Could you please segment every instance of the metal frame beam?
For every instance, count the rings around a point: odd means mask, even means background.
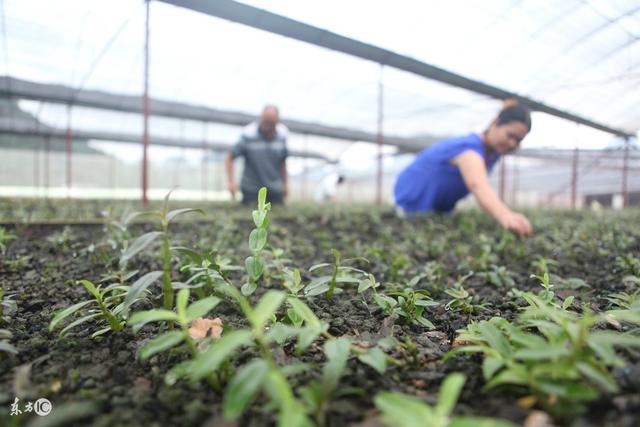
[[[41,126],[36,126],[35,122],[31,123],[22,121],[17,121],[11,124],[0,119],[0,134],[8,134],[24,136],[34,136],[58,139],[65,141],[67,140],[67,129],[44,128]],[[202,149],[205,148],[214,151],[225,152],[231,149],[230,144],[211,142],[207,142],[200,140],[189,140],[166,138],[149,136],[149,144],[155,146]],[[72,135],[74,140],[89,140],[89,139],[113,142],[143,144],[139,134],[131,134],[100,131],[87,131],[76,129],[69,129]],[[289,150],[290,156],[297,157],[305,157],[319,159],[328,162],[333,162],[329,158],[320,154],[303,151],[293,150]]]
[[[131,113],[143,114],[143,101],[141,96],[122,95],[92,90],[83,90],[79,92],[72,87],[32,82],[10,77],[2,76],[0,80],[0,96],[72,105]],[[160,116],[172,118],[227,124],[237,126],[243,126],[257,119],[254,115],[244,113],[149,98],[149,111],[152,116]],[[378,137],[376,133],[370,133],[354,129],[324,125],[316,123],[293,120],[282,120],[292,132],[303,134],[353,141],[377,143]],[[385,135],[385,144],[395,145],[401,150],[409,152],[417,152],[440,138],[434,137],[409,138]]]
[[[167,3],[277,34],[392,67],[447,84],[498,99],[513,98],[535,111],[539,111],[622,137],[630,137],[634,135],[629,131],[615,128],[571,113],[504,89],[477,81],[392,51],[359,41],[261,9],[231,0],[159,0]]]

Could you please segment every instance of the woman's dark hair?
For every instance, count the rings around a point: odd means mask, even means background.
[[[513,99],[509,99],[504,102],[503,107],[495,121],[496,125],[502,125],[514,122],[520,122],[526,125],[530,132],[532,124],[531,120],[530,110]]]

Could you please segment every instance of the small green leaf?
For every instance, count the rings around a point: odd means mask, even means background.
[[[178,216],[189,212],[195,212],[199,213],[204,216],[206,216],[205,212],[201,209],[187,208],[181,208],[183,209],[179,209],[173,210],[167,213],[165,217],[166,222],[170,222]]]
[[[299,299],[295,297],[288,297],[287,301],[300,317],[305,321],[307,326],[316,327],[320,327],[322,324],[318,318],[308,306],[308,305]]]
[[[548,345],[550,346],[535,348],[521,349],[514,352],[513,357],[517,359],[524,360],[540,360],[555,359],[559,357],[568,356],[571,354],[570,350],[564,345]]]
[[[386,356],[384,352],[378,347],[370,348],[365,354],[357,356],[361,362],[370,366],[380,374],[384,374],[386,367]]]
[[[253,220],[256,227],[261,228],[265,228],[265,221],[267,213],[266,211],[254,210],[253,209],[252,214]]]
[[[610,393],[614,393],[618,391],[618,387],[615,381],[607,371],[602,369],[599,369],[587,363],[579,362],[577,365],[577,370],[592,382],[599,386],[603,390]]]
[[[242,285],[241,290],[242,295],[248,296],[249,295],[253,294],[257,288],[257,284],[254,282],[249,282]]]
[[[265,322],[275,313],[285,299],[285,294],[279,291],[270,290],[262,297],[254,309],[252,314],[249,319],[254,329],[261,330],[264,326]]]
[[[225,392],[223,405],[224,417],[228,420],[233,420],[240,416],[246,407],[255,397],[266,377],[268,370],[268,365],[263,359],[256,359],[243,366],[239,369],[231,380]]]
[[[296,347],[296,353],[300,354],[305,351],[307,347],[321,335],[326,329],[326,325],[322,325],[318,327],[309,326],[302,328],[298,330],[298,339]]]
[[[488,356],[484,359],[482,368],[483,370],[483,376],[486,381],[493,377],[496,372],[504,366],[504,362],[497,358]]]
[[[216,370],[221,363],[228,358],[240,347],[250,344],[252,335],[250,331],[246,330],[235,330],[223,336],[218,340],[211,344],[205,352],[198,355],[192,366],[191,373],[191,377],[195,380],[199,380],[203,378]]]
[[[140,356],[141,360],[145,360],[157,353],[164,351],[177,345],[185,339],[185,333],[182,331],[171,331],[163,334],[150,341],[143,346],[140,351]]]
[[[450,415],[454,408],[465,381],[465,375],[458,373],[452,373],[446,377],[440,388],[439,395],[439,399],[435,409],[436,413],[444,417],[448,417]]]
[[[53,318],[50,323],[49,328],[49,332],[53,331],[60,321],[64,319],[77,311],[81,308],[93,302],[92,300],[84,301],[83,302],[77,303],[58,312]]]
[[[259,228],[251,231],[249,238],[249,247],[251,252],[255,253],[261,251],[265,247],[267,240],[267,230],[263,228]]]
[[[573,302],[575,297],[574,296],[570,296],[566,298],[562,305],[562,307],[565,311]]]
[[[75,327],[90,320],[98,318],[103,314],[99,312],[93,314],[82,317],[72,322],[67,325],[60,331],[59,336],[64,337],[68,331],[69,331]]]
[[[12,345],[7,341],[2,340],[4,341],[0,341],[0,352],[2,352],[2,351],[14,354],[18,354],[18,350]]]
[[[176,311],[179,318],[180,323],[188,323],[186,311],[190,292],[188,288],[184,288],[186,289],[181,289],[178,293],[176,300]]]
[[[158,321],[178,321],[178,315],[172,311],[167,310],[163,309],[154,309],[152,310],[137,312],[133,313],[128,320],[129,325],[133,326],[133,331],[134,333],[138,331],[145,325],[148,323]]]
[[[326,341],[324,345],[324,351],[327,358],[327,361],[323,367],[322,374],[322,391],[324,396],[330,396],[336,388],[345,369],[351,346],[351,340],[345,337],[341,337],[336,339]]]
[[[220,298],[210,296],[195,302],[188,307],[187,312],[187,317],[188,321],[203,317],[207,314],[221,302]]]
[[[164,380],[165,384],[171,386],[175,384],[179,379],[187,377],[190,371],[193,360],[187,360],[176,365],[169,370],[166,374]]]
[[[333,265],[329,263],[318,263],[320,264],[316,264],[310,267],[308,271],[311,272],[315,271],[317,269],[327,267]]]
[[[376,395],[374,399],[375,406],[382,412],[382,420],[390,426],[399,427],[407,427],[426,426],[428,421],[433,419],[434,415],[432,409],[427,405],[415,397],[395,392],[381,392]]]
[[[101,301],[102,297],[98,288],[91,282],[87,280],[79,280],[78,283],[79,283],[85,287],[92,295],[97,301]]]
[[[123,314],[127,314],[131,306],[140,296],[143,292],[157,280],[162,276],[163,272],[161,271],[154,271],[146,274],[138,279],[131,287],[127,293],[123,306]]]
[[[190,258],[190,259],[194,264],[201,265],[203,261],[201,254],[194,250],[186,247],[171,247],[171,250],[177,252]]]
[[[261,187],[258,192],[258,209],[262,211],[265,210],[266,206],[266,201],[267,191],[266,187]]]
[[[252,279],[256,280],[260,278],[263,273],[264,269],[264,262],[263,258],[250,256],[246,258],[245,263],[245,267],[247,272]]]
[[[144,249],[150,244],[157,238],[163,235],[163,233],[159,231],[154,231],[142,235],[137,238],[129,245],[120,258],[120,264],[121,266],[125,265],[131,258]]]
[[[492,348],[500,353],[500,354],[507,355],[511,354],[511,348],[507,340],[499,329],[492,323],[488,321],[482,321],[477,324],[478,329],[481,334],[483,340],[487,342]]]
[[[504,420],[482,417],[478,417],[460,416],[454,418],[448,426],[449,427],[517,427],[516,425],[508,421]]]

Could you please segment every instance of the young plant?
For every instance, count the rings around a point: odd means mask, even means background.
[[[285,287],[288,291],[291,296],[298,297],[300,293],[304,288],[300,272],[297,268],[292,270],[285,267],[284,274],[283,287]]]
[[[327,361],[323,366],[320,380],[313,380],[298,390],[305,404],[307,411],[312,414],[314,420],[317,426],[322,427],[326,425],[326,413],[329,403],[332,399],[348,390],[341,390],[338,388],[339,382],[346,368],[348,358],[351,352],[351,342],[349,338],[343,337],[326,341],[324,345],[324,351]]]
[[[339,251],[332,249],[331,252],[334,258],[334,263],[322,263],[314,265],[308,269],[310,273],[319,270],[323,270],[330,269],[331,274],[322,276],[315,278],[305,287],[304,292],[307,297],[325,294],[325,298],[330,299],[334,293],[342,292],[342,289],[338,287],[338,284],[347,283],[360,283],[362,276],[367,274],[366,271],[347,265],[359,261],[369,262],[363,258],[352,258],[343,260]]]
[[[11,331],[4,329],[0,329],[0,355],[3,352],[7,353],[16,354],[19,352],[9,341],[12,337]]]
[[[3,283],[0,283],[0,325],[6,321],[5,316],[5,309],[7,312],[16,308],[16,303],[11,298],[16,294],[6,295],[4,290]]]
[[[62,321],[77,313],[81,313],[81,316],[65,325],[59,333],[61,337],[72,329],[92,320],[97,322],[100,328],[91,335],[92,339],[110,331],[119,332],[125,327],[129,310],[131,306],[143,298],[145,290],[161,276],[162,272],[152,272],[143,276],[130,286],[114,283],[102,288],[101,283],[97,286],[88,280],[82,280],[78,282],[92,295],[93,299],[80,302],[59,311],[52,319],[49,326],[49,332],[63,326]]]
[[[459,310],[466,314],[469,319],[471,315],[486,309],[486,305],[480,303],[477,296],[471,296],[467,290],[463,287],[461,283],[456,283],[455,285],[445,290],[446,294],[453,298],[445,304],[445,309],[450,310]]]
[[[624,361],[615,353],[615,347],[627,348],[640,346],[640,336],[593,329],[597,324],[603,323],[608,317],[640,323],[640,315],[629,312],[610,312],[596,316],[585,308],[582,315],[569,311],[546,298],[548,294],[539,295],[524,293],[529,307],[523,311],[516,324],[512,324],[504,319],[495,317],[489,320],[470,324],[467,329],[460,332],[457,340],[466,345],[446,354],[445,359],[457,353],[480,353],[484,355],[483,374],[487,382],[485,390],[505,384],[518,385],[531,394],[523,399],[531,404],[538,404],[554,415],[572,414],[584,409],[583,402],[596,399],[601,392],[616,392],[619,388],[607,368],[624,366]]]
[[[511,288],[515,286],[515,281],[513,278],[513,273],[511,272],[504,266],[491,265],[490,270],[484,273],[486,281],[491,284],[499,288],[508,287],[506,288]]]
[[[200,209],[186,208],[177,209],[169,211],[169,199],[171,192],[169,192],[164,199],[163,205],[161,210],[153,211],[137,212],[132,214],[127,218],[130,222],[134,217],[145,216],[154,218],[158,220],[160,227],[160,231],[154,231],[143,234],[134,240],[124,251],[120,259],[120,269],[126,272],[126,264],[131,258],[147,247],[157,238],[161,238],[162,258],[163,267],[162,274],[163,306],[165,310],[171,310],[174,305],[174,291],[172,283],[171,266],[172,260],[169,229],[169,225],[174,219],[183,214],[191,212],[195,212],[205,215],[204,211]]]
[[[248,274],[248,281],[242,286],[241,290],[244,295],[250,295],[256,290],[258,281],[263,274],[265,269],[265,260],[262,254],[267,242],[267,231],[269,223],[268,213],[271,209],[271,203],[266,203],[267,189],[263,186],[258,193],[258,208],[252,212],[253,220],[256,228],[252,230],[249,236],[249,248],[252,254],[245,259],[245,267]]]
[[[199,353],[196,344],[189,331],[193,322],[204,317],[219,304],[221,300],[214,296],[207,297],[188,305],[190,293],[189,289],[181,289],[178,293],[175,310],[157,309],[136,312],[132,314],[128,322],[135,333],[148,323],[157,322],[171,322],[179,326],[179,330],[170,330],[161,334],[143,346],[140,351],[140,356],[141,360],[145,360],[157,353],[167,350],[184,342],[190,350],[193,357],[196,357]]]
[[[13,234],[8,232],[4,227],[0,227],[0,254],[4,255],[6,252],[8,244],[11,240],[16,240],[17,236]]]
[[[382,392],[377,394],[374,399],[375,405],[381,413],[380,420],[389,427],[516,427],[511,423],[500,419],[451,415],[456,404],[465,381],[464,375],[457,373],[452,373],[446,377],[440,388],[438,400],[435,406],[431,406],[415,397],[395,392]]]

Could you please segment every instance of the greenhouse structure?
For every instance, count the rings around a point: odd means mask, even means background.
[[[640,426],[640,1],[634,0],[339,1],[251,0],[0,0],[0,387],[0,426],[340,426],[379,427],[516,426]]]

